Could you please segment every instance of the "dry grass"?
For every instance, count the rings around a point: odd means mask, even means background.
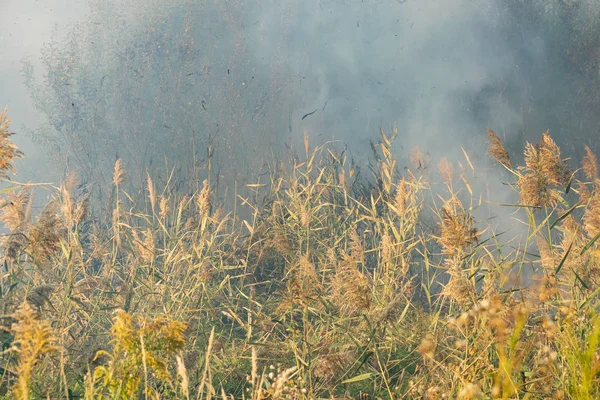
[[[113,195],[108,205],[92,205],[69,176],[44,210],[36,214],[31,211],[31,189],[6,193],[0,219],[8,233],[2,240],[3,272],[0,276],[3,322],[0,390],[12,398],[104,398],[259,399],[374,398],[461,399],[556,398],[592,399],[600,397],[600,318],[596,315],[600,277],[600,198],[596,157],[588,147],[577,189],[568,190],[574,176],[548,132],[537,145],[526,145],[524,166],[513,167],[498,137],[490,131],[490,154],[511,173],[522,203],[513,207],[524,235],[516,240],[499,235],[472,216],[479,197],[472,175],[443,158],[438,164],[445,190],[431,183],[426,158],[418,149],[411,153],[412,168],[398,170],[392,144],[397,133],[381,131],[380,143],[373,144],[375,163],[373,185],[331,143],[312,149],[306,135],[303,156],[273,170],[267,180],[255,182],[239,193],[235,210],[219,205],[208,171],[203,182],[154,181],[148,176],[143,188],[128,187],[121,161],[115,164]],[[6,153],[5,165],[19,153]]]

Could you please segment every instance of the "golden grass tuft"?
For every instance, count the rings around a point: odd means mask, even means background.
[[[31,306],[29,302],[24,302],[12,316],[16,321],[12,326],[11,331],[14,336],[14,341],[10,351],[18,353],[18,361],[16,367],[16,372],[18,379],[14,389],[14,393],[16,398],[25,400],[30,398],[31,392],[32,379],[35,366],[45,354],[52,352],[58,349],[54,333],[48,321],[39,320],[39,313]]]
[[[539,142],[535,146],[527,142],[525,150],[525,166],[519,167],[521,172],[517,183],[519,190],[522,204],[527,206],[540,207],[554,207],[561,199],[560,191],[555,187],[560,186],[566,187],[569,183],[571,178],[571,172],[565,160],[562,159],[560,149],[551,137],[548,132],[545,132]]]
[[[441,234],[438,240],[443,247],[445,253],[453,254],[461,252],[470,247],[478,243],[478,230],[475,224],[475,219],[463,209],[462,205],[453,197],[446,205],[441,208],[442,219],[440,225]]]
[[[102,351],[97,355],[108,355],[108,364],[97,366],[94,371],[93,376],[99,391],[111,398],[130,398],[136,395],[141,391],[146,397],[156,396],[157,391],[148,385],[150,379],[161,381],[165,385],[169,385],[171,390],[177,390],[174,384],[173,374],[169,366],[171,358],[175,362],[185,345],[185,332],[187,328],[187,324],[162,316],[152,319],[132,315],[120,309],[114,318],[114,323],[111,330],[113,346],[112,354]],[[187,375],[183,373],[182,366],[178,364],[176,370],[182,378]]]
[[[343,315],[351,316],[362,312],[366,312],[372,308],[372,283],[368,276],[359,271],[357,263],[351,256],[344,254],[343,259],[339,261],[338,267],[331,285],[331,294]]]
[[[520,175],[517,183],[519,190],[521,204],[534,207],[553,207],[559,202],[559,192],[555,189],[551,188],[546,177],[540,174],[531,174]]]

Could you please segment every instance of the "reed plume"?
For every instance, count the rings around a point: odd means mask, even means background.
[[[415,145],[411,150],[409,154],[409,159],[410,163],[414,169],[419,170],[423,170],[427,169],[426,159],[419,146]]]
[[[570,182],[571,173],[566,161],[562,159],[560,149],[550,136],[546,131],[537,145],[533,145],[527,142],[525,152],[525,166],[518,169],[522,170],[517,183],[520,193],[521,199],[521,203],[528,206],[541,207],[554,207],[560,200],[560,192],[554,187],[559,186],[565,186]]]
[[[118,159],[115,163],[113,175],[113,184],[117,187],[121,186],[124,182],[125,176],[125,172],[123,167],[123,163],[122,159]]]
[[[159,214],[160,218],[164,219],[168,216],[171,211],[170,204],[169,205],[170,200],[168,196],[162,195],[158,198],[160,199],[159,204]]]
[[[582,169],[586,177],[590,180],[594,181],[599,178],[599,170],[598,161],[596,156],[586,144],[585,149],[586,153],[582,160]]]
[[[441,230],[441,235],[438,239],[439,243],[443,246],[445,253],[450,254],[460,252],[466,248],[475,244],[478,242],[478,231],[475,225],[475,219],[465,211],[460,203],[456,198],[452,198],[448,203],[441,208],[442,218],[440,226]]]
[[[539,155],[537,159],[541,173],[553,184],[559,186],[564,186],[568,184],[571,172],[565,160],[562,159],[560,149],[554,140],[550,136],[548,131],[543,133],[541,141],[538,143],[537,148]]]
[[[10,136],[15,135],[10,130],[11,119],[7,117],[8,108],[6,107],[3,112],[0,113],[0,178],[4,179],[8,178],[7,172],[16,173],[13,164],[14,159],[23,157],[23,153],[18,149],[14,143],[9,140]]]
[[[155,245],[154,234],[152,230],[148,228],[144,231],[143,238],[144,239],[140,239],[138,232],[135,230],[132,231],[136,253],[141,259],[144,263],[148,264],[152,264],[154,262],[155,254]]]
[[[454,259],[448,259],[446,265],[449,276],[449,280],[444,286],[442,293],[445,296],[453,300],[458,304],[464,307],[472,304],[476,297],[476,289],[473,281],[468,278],[467,272],[463,270],[458,262]]]
[[[54,200],[46,205],[42,212],[37,218],[35,222],[29,227],[27,235],[30,242],[29,250],[34,259],[41,264],[47,263],[60,249],[61,240],[64,235],[64,224],[58,214],[59,207]]]
[[[452,165],[446,157],[442,157],[442,158],[438,164],[438,170],[442,178],[446,184],[451,184],[453,180],[454,176],[454,169]]]
[[[203,182],[203,186],[201,190],[196,199],[196,203],[198,211],[202,217],[207,217],[209,213],[211,204],[210,203],[210,197],[211,193],[209,183],[206,178]]]
[[[592,196],[592,193],[589,187],[583,182],[578,180],[577,185],[577,190],[581,204],[585,204],[589,202]]]
[[[0,221],[9,229],[9,234],[2,239],[2,244],[5,249],[5,256],[10,259],[15,260],[19,255],[22,249],[26,246],[29,241],[27,234],[30,225],[31,203],[31,191],[25,188],[16,193],[12,192],[7,195],[7,201],[0,211]]]
[[[406,180],[402,179],[396,187],[396,191],[394,199],[394,206],[398,217],[404,217],[407,213],[409,209],[411,201],[412,189],[409,184]]]
[[[511,164],[510,157],[508,152],[505,148],[502,142],[493,130],[488,130],[488,154],[492,157],[499,163],[503,165],[508,168],[511,168]]]
[[[536,239],[538,247],[538,250],[540,254],[540,259],[542,267],[546,270],[551,271],[556,268],[555,258],[555,254],[553,250],[550,246],[547,240],[541,236],[537,236]]]
[[[31,192],[29,189],[25,188],[17,192],[12,192],[8,194],[5,205],[1,208],[0,221],[12,232],[23,231],[29,222],[30,216]]]
[[[343,259],[339,263],[334,277],[331,283],[331,292],[333,297],[341,312],[345,315],[351,316],[363,312],[367,312],[372,307],[372,283],[368,276],[359,271],[357,263],[349,254],[342,254]]]
[[[590,239],[596,237],[600,232],[600,192],[596,191],[591,197],[588,204],[583,217],[584,228],[587,234]]]
[[[157,197],[154,185],[152,180],[150,174],[148,174],[147,179],[147,184],[148,194],[151,205],[151,209],[153,213],[154,214],[156,207],[157,201]]]

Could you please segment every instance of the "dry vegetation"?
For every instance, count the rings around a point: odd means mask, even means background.
[[[238,198],[236,211],[228,212],[215,202],[210,179],[190,185],[199,188],[190,196],[171,180],[160,187],[148,176],[146,188],[127,192],[127,172],[116,162],[109,212],[94,212],[71,174],[55,191],[55,196],[37,216],[31,209],[32,190],[17,185],[5,190],[0,216],[6,234],[2,238],[1,306],[2,310],[0,389],[8,398],[147,398],[218,399],[416,398],[420,399],[557,398],[591,399],[599,397],[600,318],[597,314],[600,261],[600,182],[596,157],[589,148],[581,169],[573,172],[547,132],[537,144],[525,147],[525,164],[514,168],[498,136],[489,131],[490,153],[505,170],[509,184],[520,196],[519,204],[509,205],[525,233],[518,241],[500,235],[471,215],[480,204],[468,179],[477,171],[467,158],[456,167],[445,158],[437,164],[443,183],[433,184],[425,162],[413,151],[410,158],[415,167],[400,174],[392,148],[396,134],[382,131],[380,142],[373,145],[376,184],[369,185],[343,154],[328,145],[312,149],[305,137],[305,156],[274,168],[267,181],[248,186],[252,196]],[[9,141],[9,123],[5,113],[0,116],[1,174],[12,171],[12,160],[20,154]]]

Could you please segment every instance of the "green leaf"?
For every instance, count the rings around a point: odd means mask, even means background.
[[[600,232],[593,237],[583,248],[581,251],[580,255],[582,255],[597,241],[600,237]]]
[[[0,194],[5,194],[16,190],[22,187],[20,186],[11,186],[13,187],[9,187],[1,189],[0,190]]]
[[[574,271],[574,273],[577,279],[582,285],[585,289],[589,289],[589,287],[577,273],[577,272]]]
[[[568,210],[560,217],[555,221],[551,224],[550,229],[554,228],[555,226],[563,220],[569,215],[578,207],[580,203],[578,202],[574,205]]]
[[[487,202],[490,204],[496,205],[504,207],[510,207],[525,208],[529,208],[540,209],[543,207],[539,206],[529,205],[521,204],[509,203],[505,203]]]
[[[343,381],[342,380],[342,384],[351,383],[362,381],[368,379],[369,379],[375,375],[374,373],[366,373],[348,379]]]
[[[568,194],[571,188],[573,179],[574,179],[575,175],[577,171],[574,171],[571,175],[565,189],[565,194]]]
[[[573,242],[572,241],[568,248],[558,266],[555,271],[555,274],[558,275],[558,274],[562,268],[573,246]]]

